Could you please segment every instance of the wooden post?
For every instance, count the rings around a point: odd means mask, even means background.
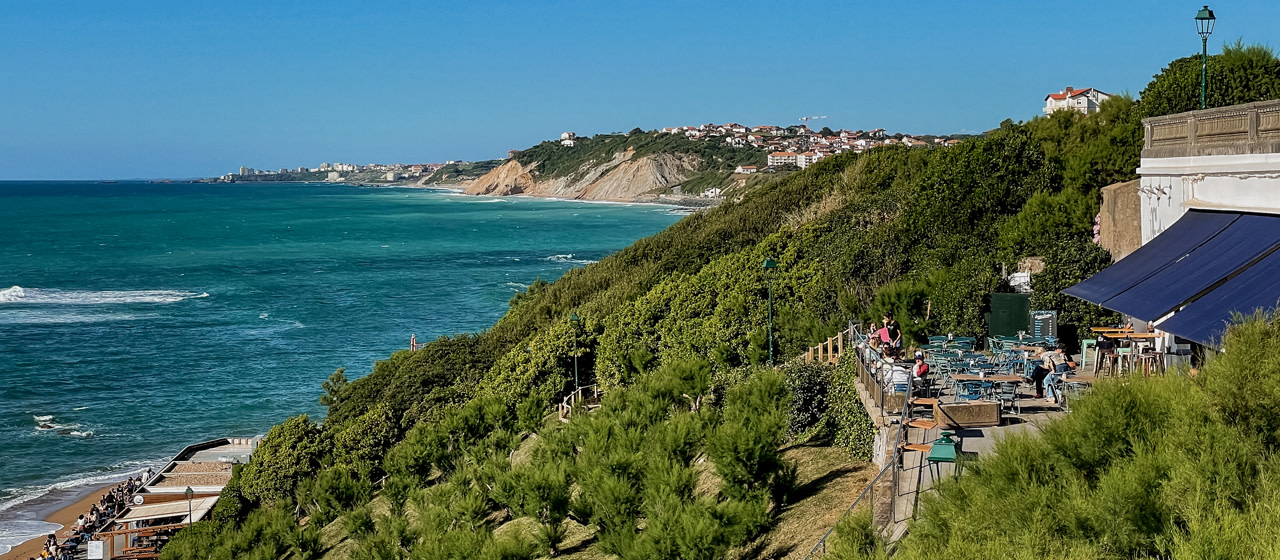
[[[838,349],[837,362],[842,356],[844,352],[844,347],[845,333],[843,332],[838,335]]]

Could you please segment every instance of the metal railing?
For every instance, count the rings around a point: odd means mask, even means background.
[[[879,473],[873,478],[852,503],[841,515],[834,526],[826,532],[805,557],[805,560],[823,557],[827,552],[827,541],[834,533],[840,521],[857,509],[864,499],[868,501],[872,510],[872,523],[876,524],[875,507],[875,487],[887,473],[891,473],[892,487],[889,506],[890,524],[896,522],[897,497],[900,491],[900,466],[904,450],[903,441],[906,436],[910,407],[910,400],[913,389],[909,383],[905,402],[901,409],[897,435],[893,445],[894,450]],[[865,371],[860,362],[860,370]]]
[[[600,398],[600,392],[596,384],[584,386],[566,396],[558,407],[559,420],[567,423],[575,405],[580,402],[584,402],[589,410],[598,405]]]

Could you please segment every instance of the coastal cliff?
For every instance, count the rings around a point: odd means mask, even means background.
[[[465,193],[476,195],[522,195],[589,200],[631,201],[643,195],[663,191],[679,184],[697,173],[702,163],[701,158],[690,154],[659,153],[637,157],[634,149],[629,149],[614,154],[610,159],[585,163],[570,175],[540,179],[537,175],[539,161],[525,165],[513,159],[471,182],[466,188]]]

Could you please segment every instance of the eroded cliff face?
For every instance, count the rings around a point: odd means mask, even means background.
[[[618,153],[609,161],[593,162],[584,166],[571,176],[542,180],[536,179],[536,164],[523,166],[513,159],[467,185],[465,192],[469,194],[506,196],[519,194],[548,197],[591,200],[631,201],[642,195],[678,184],[695,174],[701,161],[695,156],[683,154],[656,154],[636,158],[631,150]]]

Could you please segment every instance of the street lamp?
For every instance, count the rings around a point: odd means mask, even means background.
[[[768,279],[768,349],[769,363],[772,367],[774,363],[774,356],[773,347],[774,349],[772,322],[772,311],[773,297],[772,293],[773,273],[777,269],[777,264],[772,258],[766,258],[763,262],[762,267]]]
[[[1212,10],[1211,11],[1206,4],[1198,12],[1195,18],[1197,26],[1198,32],[1202,39],[1202,61],[1201,84],[1201,97],[1200,108],[1205,110],[1206,106],[1207,72],[1207,39],[1212,33],[1216,19]]]
[[[190,526],[192,522],[192,508],[191,503],[194,492],[192,488],[188,486],[185,491],[185,494],[188,501],[188,507],[189,511],[188,520],[188,525]]]
[[[578,359],[579,352],[578,347],[578,333],[580,324],[580,320],[579,316],[573,313],[570,318],[574,334],[574,362],[575,398],[577,397],[580,390],[579,378]]]

